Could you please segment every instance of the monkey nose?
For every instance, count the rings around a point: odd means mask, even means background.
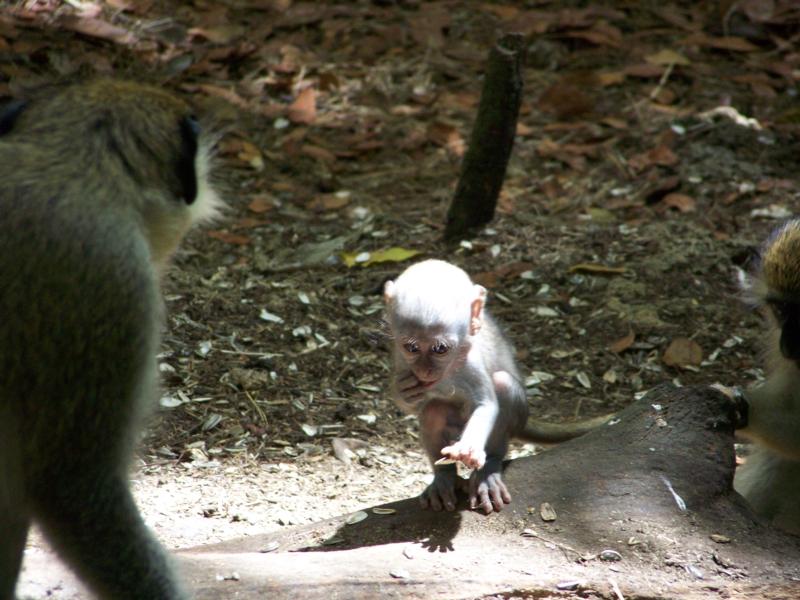
[[[418,380],[424,385],[432,385],[438,381],[438,377],[436,373],[429,371],[425,372],[417,375]]]

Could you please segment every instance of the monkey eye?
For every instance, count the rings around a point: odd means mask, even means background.
[[[449,351],[449,347],[446,343],[442,342],[437,342],[431,347],[431,351],[436,354],[441,354],[439,355],[445,354]]]
[[[404,344],[403,343],[403,347],[407,352],[411,353],[415,353],[419,352],[419,345],[417,342],[411,341]]]

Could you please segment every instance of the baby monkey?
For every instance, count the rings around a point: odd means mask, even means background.
[[[35,520],[58,552],[98,596],[109,599],[172,600],[187,598],[171,568],[166,553],[145,526],[130,493],[127,469],[142,417],[157,398],[157,354],[163,309],[159,291],[160,273],[190,224],[213,216],[219,203],[207,180],[209,142],[203,138],[189,105],[166,92],[138,83],[100,80],[43,88],[26,99],[0,107],[0,533],[0,600],[13,598],[29,526]]]
[[[393,373],[392,390],[396,402],[402,410],[419,418],[423,446],[433,465],[434,479],[420,497],[424,508],[455,510],[458,477],[454,464],[442,464],[458,461],[475,470],[469,480],[468,493],[470,508],[480,508],[487,514],[501,509],[512,500],[500,473],[511,436],[538,443],[551,444],[575,437],[607,421],[608,416],[573,424],[553,425],[528,420],[528,404],[514,358],[514,350],[485,308],[486,289],[472,282],[462,269],[441,260],[427,260],[408,267],[396,280],[386,282],[384,293],[388,322],[393,340]]]
[[[744,465],[738,468],[734,482],[735,489],[744,496],[756,511],[778,527],[800,535],[800,219],[788,222],[774,232],[762,248],[760,263],[754,275],[743,282],[751,301],[766,310],[769,330],[766,340],[767,381],[744,392],[748,407],[748,425],[738,433],[757,444]]]

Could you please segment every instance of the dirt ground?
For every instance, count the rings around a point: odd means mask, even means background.
[[[112,0],[101,2],[8,2],[0,14],[0,92],[14,93],[20,85],[43,78],[111,74],[153,81],[191,97],[221,130],[215,177],[229,207],[222,221],[188,236],[164,285],[168,316],[160,360],[164,383],[160,410],[151,420],[136,463],[134,488],[145,518],[168,547],[179,548],[275,530],[418,494],[430,475],[416,438],[416,423],[396,410],[387,394],[388,348],[381,307],[381,285],[408,265],[386,249],[398,248],[453,261],[490,289],[490,307],[516,346],[533,414],[550,421],[597,415],[621,408],[660,382],[748,384],[763,376],[759,354],[760,316],[741,301],[736,271],[747,267],[768,232],[797,209],[800,54],[795,47],[800,10],[794,2],[551,2],[483,3],[415,0],[300,3],[289,0],[194,2]],[[529,39],[518,133],[495,221],[455,247],[441,244],[441,232],[478,102],[487,51],[502,31],[522,31]]]

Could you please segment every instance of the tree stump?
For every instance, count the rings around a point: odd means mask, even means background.
[[[448,211],[444,236],[446,240],[456,240],[473,230],[488,223],[493,219],[497,201],[503,182],[513,145],[521,100],[522,84],[521,67],[525,44],[524,36],[516,33],[510,33],[503,36],[492,49],[489,56],[480,102],[456,191]]]

